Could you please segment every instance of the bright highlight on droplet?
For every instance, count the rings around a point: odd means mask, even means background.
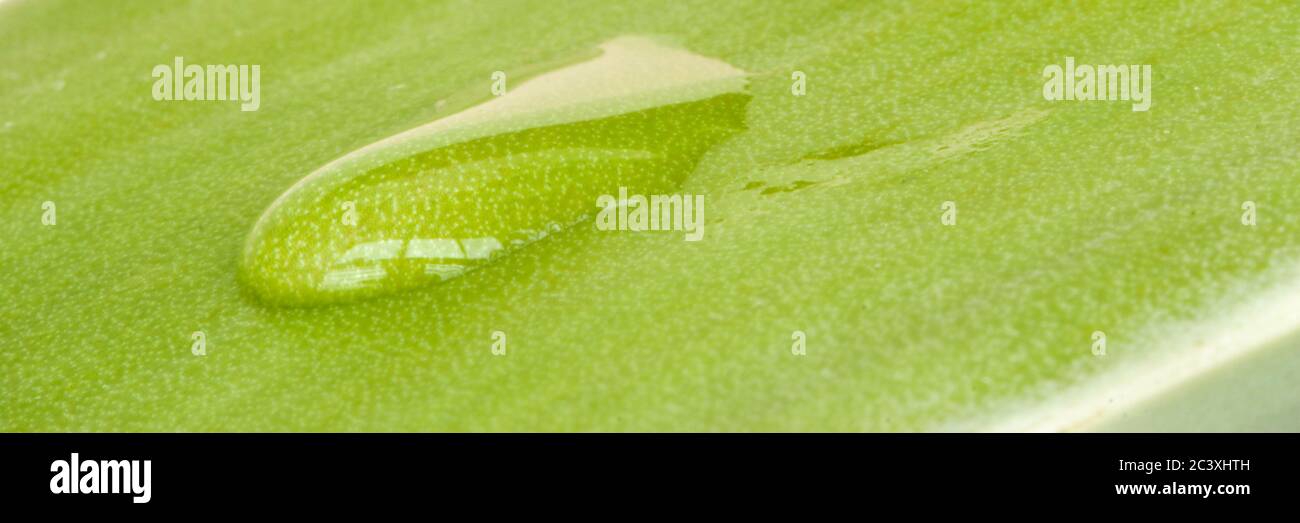
[[[670,192],[692,171],[703,154],[720,141],[744,129],[745,108],[750,99],[745,72],[726,63],[643,37],[623,37],[602,44],[598,56],[521,81],[504,95],[353,151],[314,171],[285,192],[265,211],[249,235],[241,261],[241,279],[260,297],[271,304],[298,305],[332,303],[407,289],[453,278],[506,253],[595,215],[598,196],[617,193],[620,186],[642,194]]]

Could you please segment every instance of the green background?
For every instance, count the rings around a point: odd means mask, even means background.
[[[16,0],[0,3],[0,424],[6,431],[261,430],[911,430],[993,426],[1004,415],[1166,350],[1170,331],[1219,317],[1241,298],[1277,285],[1300,260],[1297,103],[1300,6],[1292,2],[870,2],[80,2]],[[754,73],[747,131],[709,152],[681,190],[708,198],[706,240],[684,243],[679,233],[612,234],[578,226],[448,283],[350,306],[282,310],[258,305],[235,280],[240,249],[258,215],[297,179],[346,152],[441,116],[434,102],[490,79],[490,73],[551,61],[626,34],[660,35]],[[1089,64],[1152,64],[1155,76],[1151,111],[1133,113],[1128,102],[1047,102],[1041,97],[1042,68],[1067,56]],[[241,113],[236,102],[157,102],[150,97],[151,69],[179,55],[194,64],[261,64],[261,110]],[[1258,227],[1238,223],[1245,199],[1259,204]],[[1274,376],[1263,393],[1294,396],[1293,382]],[[807,357],[790,355],[791,331],[807,332]],[[1090,334],[1106,331],[1109,356],[1092,357]],[[958,226],[940,225],[941,203],[959,204]],[[508,356],[491,356],[492,331],[508,333]],[[190,355],[190,332],[207,333],[207,356]],[[790,73],[807,73],[807,95],[792,97]],[[58,205],[58,225],[41,226],[41,203]]]

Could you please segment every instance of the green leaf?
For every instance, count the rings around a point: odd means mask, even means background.
[[[1300,173],[1297,42],[1300,8],[1293,2],[1110,2],[1051,7],[1040,2],[757,3],[747,2],[344,2],[103,3],[9,0],[0,3],[0,283],[0,429],[9,431],[266,430],[1064,430],[1092,428],[1294,430],[1294,382],[1284,372],[1297,346],[1278,341],[1294,327],[1300,252]],[[600,231],[586,221],[452,280],[359,302],[311,308],[267,307],[237,278],[244,242],[263,211],[307,174],[354,150],[474,105],[456,94],[489,86],[495,71],[546,71],[603,43],[627,35],[651,35],[750,73],[744,131],[707,150],[674,192],[706,196],[706,239],[689,243],[678,233]],[[1151,108],[1136,113],[1126,101],[1045,101],[1042,70],[1069,57],[1086,64],[1146,64],[1153,69]],[[238,101],[155,101],[151,70],[181,55],[190,64],[259,64],[260,106],[243,112]],[[1192,401],[1219,383],[1249,383],[1255,393],[1233,402]],[[1257,225],[1240,223],[1246,201],[1256,203]],[[1094,355],[1094,332],[1106,335],[1106,356]],[[806,356],[791,354],[796,332],[803,332]],[[42,223],[48,201],[58,213],[54,226]],[[805,93],[795,95],[796,72],[803,73]],[[205,355],[193,354],[200,331]]]

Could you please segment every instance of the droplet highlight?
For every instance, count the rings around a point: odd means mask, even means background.
[[[454,278],[525,245],[590,218],[597,212],[596,199],[624,187],[636,194],[667,193],[679,186],[709,149],[745,128],[745,109],[749,101],[747,73],[725,62],[644,37],[622,37],[602,44],[594,57],[520,80],[503,95],[491,97],[464,110],[355,150],[312,172],[280,196],[262,215],[248,237],[240,262],[241,280],[264,302],[282,305],[330,304],[395,292]]]

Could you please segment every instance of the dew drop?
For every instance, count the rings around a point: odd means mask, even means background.
[[[606,42],[582,61],[511,81],[508,93],[353,151],[315,170],[280,196],[262,215],[248,237],[241,259],[241,280],[265,302],[283,305],[309,305],[341,302],[404,290],[457,277],[498,257],[595,215],[597,198],[626,186],[631,194],[666,193],[677,188],[711,147],[745,128],[745,109],[750,99],[745,72],[729,64],[645,37],[622,37]]]

